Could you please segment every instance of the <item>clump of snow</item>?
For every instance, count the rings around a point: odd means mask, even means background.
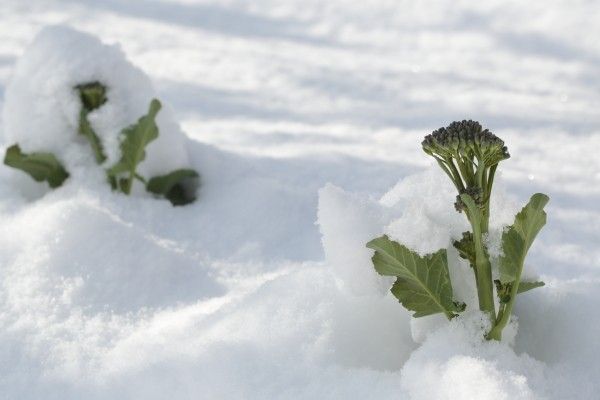
[[[416,174],[403,179],[380,199],[380,203],[394,212],[392,219],[387,222],[382,232],[387,234],[392,239],[404,244],[411,249],[422,255],[433,253],[441,248],[450,247],[452,239],[460,238],[462,233],[468,229],[468,224],[465,220],[464,216],[455,212],[453,204],[456,200],[456,190],[445,174],[435,166],[422,173]]]
[[[485,317],[478,313],[472,313],[453,321],[434,333],[430,334],[426,342],[414,352],[401,371],[403,386],[411,400],[442,399],[537,399],[539,391],[545,383],[544,378],[545,366],[527,355],[518,356],[507,344],[486,342],[483,338],[485,322]]]
[[[19,60],[6,90],[3,112],[4,136],[7,145],[18,143],[24,152],[51,152],[60,159],[74,180],[104,182],[104,174],[97,166],[89,143],[86,138],[78,134],[79,114],[82,106],[75,86],[97,81],[107,88],[107,102],[87,116],[100,140],[107,158],[104,165],[108,168],[120,159],[120,130],[134,123],[147,112],[151,99],[157,96],[148,77],[141,70],[130,63],[117,45],[105,45],[97,38],[70,28],[56,26],[44,29],[36,37]],[[170,107],[163,101],[163,107],[156,118],[160,136],[147,147],[146,159],[139,165],[139,173],[147,178],[168,173],[176,169],[189,167],[186,139],[174,118]]]
[[[381,226],[386,219],[384,211],[374,200],[354,195],[332,185],[327,185],[319,191],[319,198],[318,219],[321,232],[325,255],[337,278],[350,290],[356,294],[362,294],[385,293],[393,281],[388,278],[382,277],[365,268],[370,263],[371,251],[366,248],[366,243],[378,234]]]

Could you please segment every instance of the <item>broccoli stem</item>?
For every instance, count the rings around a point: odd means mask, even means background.
[[[461,188],[457,182],[457,177],[455,177],[453,173],[446,166],[445,161],[437,157],[434,157],[436,160],[438,164],[451,180],[455,186],[458,191],[460,192]]]
[[[465,186],[461,178],[461,175],[457,169],[452,159],[447,160],[447,162],[450,169],[456,178],[455,178],[454,182],[458,189],[459,193],[460,193],[465,190]]]
[[[475,265],[475,276],[480,310],[489,315],[492,325],[496,322],[493,285],[491,266],[487,253],[485,250],[483,240],[484,228],[487,233],[487,228],[489,217],[482,213],[482,218],[475,218],[475,216],[469,216],[469,220],[472,226],[475,249],[475,256],[476,260]]]
[[[492,185],[493,185],[495,173],[497,168],[497,164],[492,166],[491,166],[488,173],[488,177],[486,187],[487,190],[485,194],[486,194],[485,198],[487,199],[486,202],[489,203],[489,200],[491,196]]]

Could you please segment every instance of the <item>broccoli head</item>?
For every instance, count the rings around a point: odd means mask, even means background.
[[[495,172],[499,162],[510,157],[508,150],[503,141],[487,129],[483,128],[479,122],[467,120],[453,122],[446,127],[439,128],[425,137],[422,143],[422,147],[425,153],[434,157],[440,166],[453,182],[459,194],[468,193],[486,215],[489,210],[489,200]],[[458,212],[466,211],[459,196],[455,205]]]
[[[490,167],[510,157],[507,148],[502,140],[492,133],[487,129],[483,129],[479,122],[470,120],[454,121],[447,127],[443,127],[436,130],[426,136],[422,143],[423,150],[430,155],[444,159],[452,158],[459,159],[464,158],[484,163],[486,167]]]

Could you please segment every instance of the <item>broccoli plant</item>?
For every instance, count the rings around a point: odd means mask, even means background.
[[[127,195],[131,193],[135,180],[142,182],[148,192],[167,198],[174,205],[184,205],[194,201],[197,182],[199,176],[197,172],[191,169],[180,169],[158,176],[147,179],[141,176],[136,169],[145,158],[147,145],[159,137],[159,130],[155,120],[157,115],[161,108],[161,104],[157,99],[153,99],[150,104],[148,113],[140,118],[136,123],[123,129],[121,133],[121,141],[120,145],[121,155],[120,159],[106,171],[108,181],[113,190],[118,190]],[[15,144],[7,149],[4,161],[6,165],[19,169],[28,174],[37,181],[46,181],[53,188],[59,187],[70,176],[57,157],[50,153],[40,152],[27,154],[22,152],[19,146]],[[86,138],[90,144],[97,164],[103,165],[107,159],[101,140],[94,130],[88,119],[88,115],[101,107],[108,101],[106,87],[100,82],[94,81],[75,86],[82,105],[79,117],[78,133]]]
[[[536,236],[546,222],[544,207],[550,199],[546,195],[539,193],[533,195],[528,203],[516,216],[513,224],[505,229],[501,237],[502,255],[496,259],[491,258],[486,244],[490,215],[490,201],[494,179],[498,164],[510,156],[503,141],[475,121],[452,122],[447,128],[441,128],[426,136],[422,143],[423,152],[433,157],[454,185],[457,191],[455,206],[457,212],[464,213],[472,229],[462,234],[462,238],[452,243],[461,258],[467,260],[472,269],[477,289],[479,309],[489,317],[491,328],[486,334],[486,339],[501,340],[502,331],[509,321],[518,294],[544,285],[544,282],[529,282],[520,280],[526,255]],[[375,251],[372,259],[375,270],[381,275],[397,277],[390,291],[406,309],[414,312],[413,317],[419,317],[441,313],[451,320],[466,308],[465,304],[454,300],[448,265],[447,250],[442,249],[430,255],[422,256],[384,235],[369,242],[366,246]],[[497,302],[493,301],[495,289]]]

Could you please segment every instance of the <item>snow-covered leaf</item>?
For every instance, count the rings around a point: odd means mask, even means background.
[[[193,181],[198,179],[199,176],[197,172],[191,169],[178,169],[168,174],[151,178],[148,182],[146,187],[149,192],[161,195],[170,200],[173,205],[183,205],[191,203],[195,200],[195,188],[197,185]]]
[[[381,275],[398,277],[391,291],[408,310],[414,311],[413,317],[420,317],[444,312],[450,319],[457,312],[462,311],[463,306],[454,302],[452,298],[453,294],[448,268],[446,249],[441,249],[435,253],[422,257],[415,252],[396,242],[384,235],[369,242],[366,247],[376,250],[372,260],[376,271]]]
[[[15,144],[7,149],[4,160],[5,165],[21,170],[25,172],[38,182],[47,181],[51,188],[55,188],[61,186],[64,181],[70,176],[62,165],[54,155],[50,153],[39,152],[27,154],[22,152],[19,145]]]

